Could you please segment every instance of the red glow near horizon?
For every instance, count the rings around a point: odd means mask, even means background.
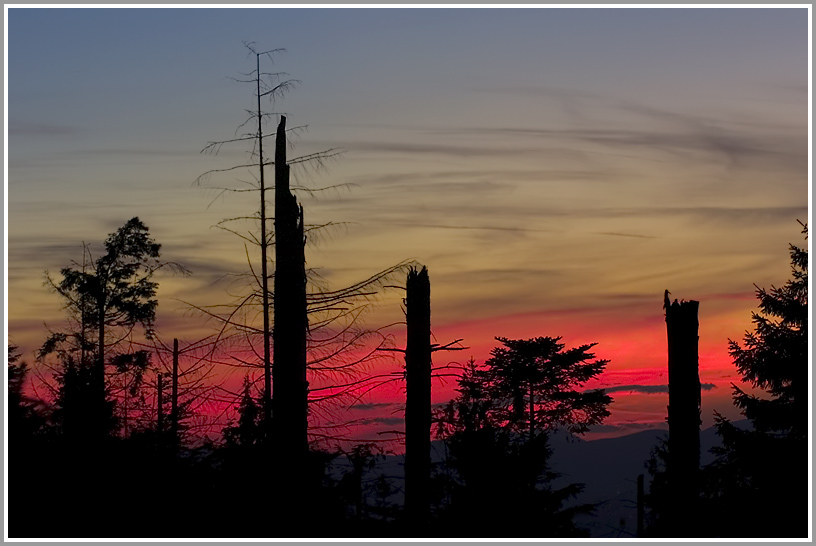
[[[461,337],[465,350],[433,353],[434,366],[460,365],[472,358],[480,365],[489,357],[492,349],[500,345],[495,336],[522,339],[543,336],[560,337],[567,348],[589,343],[598,343],[593,349],[596,358],[610,360],[603,374],[585,385],[589,389],[634,386],[630,389],[612,392],[611,414],[601,431],[586,433],[585,439],[619,436],[647,428],[664,428],[668,395],[664,392],[644,392],[643,387],[665,386],[668,382],[665,321],[660,307],[654,312],[640,314],[611,309],[593,309],[519,314],[433,325],[433,343],[445,344]],[[402,451],[398,432],[403,430],[405,385],[401,377],[404,356],[398,352],[382,353],[362,374],[379,375],[391,380],[385,385],[357,391],[354,395],[312,404],[310,412],[310,427],[316,440],[338,432],[347,439],[344,444],[378,440],[395,452]],[[705,302],[701,305],[699,365],[701,383],[715,386],[702,392],[703,428],[713,425],[714,410],[734,419],[741,418],[731,400],[731,382],[739,383],[739,378],[727,352],[727,335],[740,339],[746,321],[728,315],[708,317]],[[218,392],[198,408],[199,418],[195,420],[213,441],[220,437],[220,428],[236,418],[245,376],[253,383],[252,394],[260,400],[263,366],[235,366],[239,361],[256,362],[259,356],[250,350],[237,348],[220,356],[217,374]],[[445,370],[432,383],[432,403],[442,405],[458,395],[454,368]],[[339,390],[324,387],[355,380],[341,377],[320,377],[310,374],[311,400],[321,399]],[[404,325],[391,327],[395,348],[404,346]],[[182,373],[194,360],[193,355],[181,355]],[[323,446],[332,447],[332,442],[323,442]]]
[[[561,342],[570,347],[588,343],[597,343],[593,350],[597,358],[610,360],[605,371],[598,378],[587,383],[585,388],[607,388],[625,385],[659,386],[668,384],[666,327],[663,315],[658,306],[657,312],[646,316],[634,317],[615,310],[595,310],[524,314],[434,327],[434,333],[440,342],[465,336],[464,344],[472,348],[465,354],[472,355],[481,363],[498,344],[494,336],[525,338],[541,336],[562,336]],[[727,351],[727,337],[722,334],[723,324],[719,317],[709,322],[701,310],[699,353],[700,383],[714,384],[714,388],[702,391],[702,411],[703,427],[714,425],[713,411],[717,410],[730,418],[741,418],[731,401],[730,383],[739,383],[740,379]],[[587,439],[625,434],[634,430],[633,425],[665,427],[667,393],[645,393],[634,391],[617,391],[612,394],[611,415],[605,423],[621,427],[619,431],[587,434]],[[434,385],[434,402],[455,396],[454,387]],[[730,335],[739,338],[744,327],[741,323]],[[434,363],[440,364],[436,353]]]
[[[555,313],[530,313],[433,326],[434,342],[442,344],[461,338],[466,350],[453,352],[435,352],[433,358],[435,367],[463,363],[472,358],[481,365],[499,343],[494,336],[520,339],[541,336],[560,336],[567,347],[596,342],[595,357],[610,360],[604,373],[598,378],[588,383],[584,388],[605,388],[634,385],[632,389],[612,392],[611,415],[605,423],[618,428],[585,434],[587,440],[621,435],[645,428],[665,428],[667,393],[639,392],[637,386],[664,386],[668,384],[665,321],[661,311],[638,319],[610,310],[587,310]],[[704,428],[714,425],[714,410],[734,420],[741,416],[732,403],[730,384],[740,380],[727,352],[727,336],[723,336],[721,320],[711,320],[708,326],[701,316],[699,359],[701,383],[714,386],[702,391],[702,416]],[[397,381],[385,387],[372,390],[365,398],[366,410],[347,410],[349,414],[364,421],[364,429],[358,432],[364,436],[402,428],[401,423],[395,426],[394,422],[403,415],[405,395],[403,381]],[[457,396],[455,377],[440,377],[433,381],[432,402],[442,404]],[[396,353],[396,361],[374,367],[374,372],[401,370],[401,355]],[[398,347],[402,341],[401,332],[395,332]]]

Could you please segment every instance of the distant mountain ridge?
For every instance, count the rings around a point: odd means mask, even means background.
[[[648,493],[649,477],[646,466],[652,451],[662,440],[668,438],[668,429],[651,429],[619,437],[588,441],[569,441],[562,436],[552,438],[550,443],[553,450],[549,465],[553,471],[561,474],[554,484],[563,486],[570,483],[585,483],[584,491],[575,499],[574,504],[590,503],[597,504],[594,516],[583,516],[578,519],[580,526],[589,530],[592,537],[635,537],[637,525],[636,507],[637,475],[644,474],[645,481],[644,488]],[[722,444],[714,426],[700,431],[701,451],[701,466],[715,461],[711,449]],[[732,423],[739,428],[750,428],[750,420],[740,420]]]
[[[572,437],[561,431],[553,432],[550,437],[551,456],[549,469],[561,475],[553,482],[553,487],[561,487],[574,483],[584,483],[584,490],[568,504],[596,504],[595,514],[588,516],[581,516],[576,519],[579,526],[589,531],[592,538],[619,538],[634,537],[636,532],[636,484],[638,474],[644,474],[646,492],[649,487],[649,477],[646,466],[652,451],[664,438],[668,438],[668,429],[650,429],[619,437],[591,440]],[[400,505],[403,501],[402,487],[403,483],[404,454],[383,456],[364,478],[367,481],[376,479],[380,475],[386,476],[396,491],[389,500]],[[709,450],[721,444],[714,426],[701,431],[701,465],[709,464],[715,459]],[[432,461],[438,463],[445,459],[444,441],[433,441],[432,446]],[[351,467],[346,458],[337,458],[332,466],[332,476],[336,478]],[[750,428],[750,420],[733,421],[738,428]]]

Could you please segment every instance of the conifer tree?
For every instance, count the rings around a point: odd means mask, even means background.
[[[16,445],[13,451],[15,455],[25,451],[24,446],[28,446],[35,434],[39,432],[45,423],[44,417],[37,411],[35,403],[28,398],[25,393],[25,385],[29,372],[28,364],[20,361],[20,354],[17,347],[13,345],[8,345],[7,368],[8,373],[7,392],[7,411],[9,432],[8,437],[10,443]]]
[[[160,245],[151,238],[147,226],[137,217],[133,217],[104,241],[105,254],[89,261],[90,251],[84,248],[83,263],[61,269],[62,278],[58,283],[46,274],[47,284],[63,298],[70,319],[67,331],[52,332],[39,351],[39,359],[55,352],[62,363],[60,404],[66,419],[72,410],[64,405],[74,400],[95,406],[90,415],[97,415],[99,419],[95,421],[96,435],[109,432],[110,424],[103,408],[110,393],[110,385],[106,380],[106,369],[110,368],[115,375],[130,376],[124,398],[138,390],[144,372],[150,364],[150,352],[145,350],[132,351],[128,343],[135,328],[141,326],[146,339],[152,338],[157,305],[156,294],[158,284],[154,279],[155,272],[164,267],[186,274],[188,270],[177,264],[160,260]]]
[[[488,415],[496,422],[507,422],[517,433],[526,433],[531,440],[537,431],[563,427],[573,434],[585,433],[589,426],[601,423],[609,414],[607,407],[611,400],[602,390],[578,391],[580,387],[603,371],[609,360],[597,359],[590,350],[597,344],[587,344],[567,350],[560,337],[541,337],[525,340],[516,340],[496,337],[504,346],[493,349],[482,370],[476,372],[494,405]]]
[[[734,402],[753,426],[747,430],[739,428],[722,416],[717,415],[717,428],[724,446],[715,450],[717,457],[714,463],[704,470],[706,513],[715,515],[708,523],[711,536],[805,537],[808,533],[807,523],[808,395],[808,250],[790,244],[792,276],[783,287],[756,288],[760,311],[752,314],[754,330],[745,334],[743,344],[729,339],[729,351],[743,379],[764,394],[748,393],[736,385],[732,385]],[[803,232],[807,238],[807,226],[803,225]]]
[[[239,417],[238,422],[235,426],[225,427],[223,434],[228,446],[238,446],[246,448],[254,445],[262,439],[262,432],[260,420],[261,414],[259,407],[255,399],[251,395],[249,378],[245,377],[244,381],[243,394],[238,410]]]
[[[579,387],[602,372],[607,362],[597,358],[590,351],[594,343],[567,350],[558,338],[542,337],[526,340],[495,338],[505,346],[494,349],[481,368],[471,359],[459,381],[459,396],[436,414],[438,436],[446,440],[449,451],[447,465],[453,472],[454,479],[448,493],[450,501],[441,505],[436,521],[455,522],[460,537],[465,527],[467,536],[493,536],[550,537],[581,536],[582,532],[573,523],[574,515],[591,511],[590,506],[563,507],[564,502],[582,490],[580,483],[553,490],[551,481],[557,476],[548,467],[549,449],[547,432],[557,428],[580,434],[609,415],[607,405],[612,401],[602,390],[578,391]]]

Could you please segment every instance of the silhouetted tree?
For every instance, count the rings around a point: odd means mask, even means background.
[[[376,445],[372,443],[357,444],[346,454],[351,467],[350,471],[345,473],[340,481],[339,486],[343,492],[343,496],[353,509],[353,518],[359,523],[367,517],[366,488],[364,482],[364,475],[375,467],[377,460],[381,455]]]
[[[275,151],[275,272],[274,285],[275,295],[273,337],[272,401],[273,413],[272,422],[275,439],[274,452],[277,459],[275,469],[277,487],[301,490],[302,486],[292,479],[300,473],[300,464],[308,453],[307,422],[308,384],[306,379],[307,357],[306,349],[308,324],[306,293],[304,210],[290,190],[286,148],[286,116],[281,116],[277,131]]]
[[[241,365],[252,370],[262,369],[265,431],[270,434],[269,422],[290,423],[276,431],[299,439],[291,441],[302,452],[305,445],[307,417],[321,410],[312,403],[328,401],[366,389],[370,381],[359,377],[360,370],[366,363],[385,357],[377,350],[386,344],[387,337],[379,331],[362,327],[362,318],[370,300],[392,275],[407,268],[408,263],[401,263],[381,271],[362,281],[337,290],[329,289],[315,271],[305,268],[304,241],[315,231],[331,227],[335,224],[308,225],[304,221],[296,194],[303,192],[310,194],[346,187],[342,185],[314,189],[288,181],[298,168],[311,166],[318,170],[341,152],[333,149],[292,158],[287,157],[288,138],[306,127],[287,127],[285,116],[262,110],[262,99],[273,104],[297,83],[284,73],[262,71],[261,58],[273,59],[273,55],[285,50],[257,51],[253,43],[244,43],[256,60],[254,70],[236,81],[253,85],[255,93],[253,107],[243,125],[250,124],[254,130],[226,140],[209,142],[202,152],[216,155],[224,145],[251,143],[250,162],[205,172],[195,182],[202,185],[215,175],[239,169],[251,169],[256,182],[247,187],[217,187],[219,194],[252,192],[259,196],[257,212],[250,216],[225,219],[216,226],[243,239],[250,272],[238,277],[249,282],[250,293],[239,296],[232,304],[192,307],[219,321],[222,327],[217,338],[225,346],[235,342],[249,345],[260,361],[237,359],[230,354],[231,365]],[[268,166],[275,168],[275,216],[267,214],[269,186],[265,174]],[[247,233],[233,227],[234,222],[250,220],[256,225]],[[273,161],[263,153],[268,139],[276,138]],[[266,130],[267,122],[278,118],[278,131]],[[273,368],[282,374],[277,387],[273,386]],[[269,270],[273,246],[276,257],[274,275]],[[250,255],[250,245],[259,249],[259,261]],[[307,336],[293,332],[302,330],[306,322]],[[279,308],[284,320],[274,320]],[[268,286],[274,277],[275,294]],[[274,233],[268,224],[275,221]],[[273,404],[277,412],[273,419]],[[302,361],[305,352],[305,371]]]
[[[322,281],[305,267],[305,243],[311,232],[328,226],[307,226],[296,193],[300,191],[319,192],[290,182],[290,168],[303,164],[320,164],[338,153],[333,150],[287,159],[287,135],[300,128],[287,128],[285,116],[261,111],[261,99],[275,100],[295,83],[280,73],[261,72],[261,57],[269,57],[278,50],[257,52],[252,44],[245,44],[255,58],[255,69],[243,81],[255,87],[255,103],[248,119],[254,131],[223,141],[209,143],[203,151],[216,154],[224,144],[245,142],[253,144],[248,164],[212,170],[198,178],[199,184],[215,173],[250,167],[257,183],[248,188],[219,188],[224,192],[252,192],[258,195],[258,212],[252,216],[227,219],[218,226],[260,249],[260,264],[245,247],[250,272],[244,278],[250,283],[250,293],[226,306],[192,306],[222,323],[217,339],[225,345],[237,341],[250,345],[245,354],[256,354],[259,361],[228,356],[249,369],[262,370],[264,449],[268,450],[267,471],[262,477],[265,489],[275,492],[264,499],[272,504],[278,530],[290,537],[301,533],[307,513],[302,506],[314,501],[313,493],[319,489],[325,456],[309,451],[309,416],[320,410],[312,403],[332,400],[367,387],[357,375],[362,364],[383,356],[376,350],[386,342],[386,336],[377,331],[362,328],[360,320],[369,299],[390,275],[405,268],[405,264],[399,264],[341,290],[329,290]],[[275,168],[275,218],[268,216],[266,169],[271,165]],[[255,226],[246,234],[234,229],[229,222],[249,219]],[[274,162],[264,155],[265,139],[275,134]],[[277,116],[279,129],[274,133],[264,131],[265,124]],[[275,251],[274,274],[269,273],[272,245]],[[306,374],[323,382],[312,389]],[[274,235],[267,223],[274,220]],[[275,291],[269,290],[271,277]]]
[[[181,447],[192,443],[215,429],[219,435],[228,423],[218,422],[220,416],[211,410],[200,411],[205,408],[211,408],[210,403],[215,401],[216,394],[222,387],[223,379],[215,374],[213,356],[217,348],[210,336],[180,345],[178,339],[173,339],[172,344],[164,342],[158,333],[154,333],[150,348],[152,355],[152,364],[144,383],[147,387],[152,383],[146,379],[156,374],[162,375],[165,389],[162,410],[165,420],[161,443],[169,448],[169,452],[177,455]],[[139,394],[140,407],[133,421],[140,431],[152,430],[156,421],[159,402],[156,398],[156,389],[143,388]]]
[[[453,472],[445,493],[446,500],[442,502],[435,518],[437,533],[459,536],[568,537],[585,535],[573,522],[574,515],[591,512],[592,507],[585,504],[564,509],[564,503],[582,490],[582,485],[574,484],[558,489],[552,488],[552,482],[558,475],[550,471],[547,463],[550,453],[547,434],[529,434],[529,423],[509,422],[505,416],[509,414],[497,394],[503,386],[471,360],[466,366],[459,383],[459,396],[437,413],[438,435],[446,440],[448,451],[447,465]],[[511,355],[506,352],[494,351],[494,360]]]
[[[26,376],[28,371],[27,366],[24,362],[18,362],[20,356],[15,345],[8,345],[7,366],[8,379],[7,388],[7,399],[9,435],[10,438],[21,437],[27,436],[24,431],[27,409],[23,402],[23,388]]]
[[[710,536],[806,537],[808,533],[807,518],[808,397],[810,361],[808,355],[808,250],[790,244],[792,276],[783,287],[757,288],[760,312],[752,314],[754,332],[746,332],[742,345],[729,339],[729,351],[743,379],[765,394],[751,394],[733,384],[734,402],[751,422],[752,429],[741,429],[717,414],[717,428],[724,446],[715,450],[718,457],[704,472],[706,512],[713,515],[709,522]],[[807,226],[803,225],[803,232],[807,238]]]
[[[645,501],[644,478],[644,474],[639,474],[637,478],[637,487],[636,498],[637,510],[636,537],[640,538],[644,538],[645,518]]]
[[[644,514],[644,527],[642,537],[661,537],[672,536],[676,534],[670,525],[670,514],[673,503],[668,481],[667,462],[669,457],[668,436],[667,434],[659,438],[658,443],[650,450],[650,457],[645,465],[650,476],[648,492],[644,498],[644,507],[648,509]],[[697,522],[696,529],[700,528],[700,522]]]
[[[431,409],[431,374],[432,370],[430,284],[427,268],[423,266],[421,270],[411,269],[408,273],[406,281],[406,314],[407,336],[405,353],[406,377],[405,442],[406,446],[405,473],[405,505],[406,515],[410,524],[424,526],[428,523],[429,511],[429,482],[431,469],[430,456]]]
[[[238,410],[239,417],[236,425],[225,427],[223,433],[227,446],[238,446],[246,448],[256,445],[262,439],[261,416],[258,405],[251,394],[249,378],[245,377],[243,395]]]
[[[16,346],[8,344],[7,368],[8,374],[7,395],[8,439],[13,448],[10,453],[15,456],[24,455],[30,445],[34,435],[40,432],[45,423],[45,416],[40,414],[37,410],[37,403],[25,395],[25,385],[29,372],[28,365],[20,360],[20,355]]]
[[[157,270],[166,267],[185,274],[187,270],[175,263],[160,261],[160,245],[150,237],[147,227],[135,216],[104,241],[105,254],[88,263],[84,249],[83,263],[61,269],[62,281],[56,282],[46,275],[47,282],[64,300],[72,327],[66,332],[57,332],[50,335],[39,351],[40,359],[55,351],[64,365],[62,386],[78,380],[87,391],[82,395],[96,398],[98,407],[102,407],[109,387],[106,383],[106,367],[111,366],[120,377],[129,377],[123,384],[123,396],[126,400],[141,385],[143,374],[150,362],[150,352],[142,349],[133,351],[129,343],[134,328],[141,324],[145,337],[151,339],[157,304],[155,297],[158,284],[153,279]],[[69,403],[71,395],[61,403]]]
[[[288,211],[297,224],[299,213],[291,214],[289,201],[294,199],[289,190],[289,167],[286,156],[285,118],[281,116],[279,130],[274,133],[264,133],[265,123],[273,114],[262,111],[262,98],[273,102],[296,84],[296,80],[286,79],[284,73],[261,72],[261,58],[265,57],[272,61],[274,54],[286,51],[282,49],[257,51],[252,43],[243,43],[255,58],[255,70],[246,75],[250,79],[236,80],[242,83],[251,83],[255,88],[255,106],[249,117],[241,126],[251,122],[256,131],[226,140],[209,142],[202,152],[217,154],[223,145],[250,141],[254,147],[251,153],[252,163],[210,171],[200,176],[196,182],[201,183],[216,172],[229,171],[240,168],[257,168],[257,186],[249,189],[219,188],[223,192],[257,191],[259,195],[259,207],[257,215],[259,234],[244,235],[224,225],[244,218],[232,218],[219,223],[218,227],[241,237],[245,242],[258,246],[260,253],[259,275],[253,267],[252,276],[257,285],[250,297],[243,300],[225,317],[217,317],[223,320],[224,326],[236,326],[241,330],[247,330],[262,337],[263,395],[263,410],[265,435],[271,434],[273,410],[273,357],[272,353],[273,329],[272,323],[273,307],[272,292],[269,288],[269,280],[274,276],[268,273],[270,248],[273,244],[273,237],[267,222],[271,220],[284,223],[288,226],[292,219],[288,217],[277,219],[277,212]],[[262,329],[235,321],[236,312],[244,306],[259,301],[261,307]],[[267,211],[267,186],[265,174],[267,166],[275,166],[276,183],[282,187],[275,189],[276,216],[269,218]],[[296,256],[290,255],[295,238],[292,233],[285,232],[282,241],[286,249],[284,261],[291,266],[291,261],[297,263]],[[273,135],[277,138],[274,161],[269,161],[264,154],[265,138]],[[335,154],[331,151],[295,159],[295,163],[312,160],[321,161]],[[304,228],[300,217],[300,245],[302,248]],[[284,306],[292,298],[281,294]]]
[[[591,507],[583,505],[564,510],[563,503],[582,489],[577,483],[554,491],[550,484],[557,475],[548,470],[547,461],[550,453],[546,431],[562,428],[574,434],[580,434],[609,415],[607,407],[611,400],[602,390],[576,390],[601,373],[608,361],[597,359],[590,349],[596,344],[589,344],[566,350],[559,338],[541,337],[527,340],[496,339],[504,345],[493,350],[482,368],[469,361],[459,383],[459,396],[437,414],[439,436],[447,439],[449,451],[448,463],[454,470],[456,477],[450,496],[450,504],[439,517],[461,521],[468,530],[468,535],[544,537],[577,536],[582,534],[571,521],[576,514],[590,511]]]
[[[103,397],[99,396],[95,365],[74,361],[70,355],[62,364],[64,369],[56,377],[59,387],[55,407],[54,417],[60,431],[73,447],[94,443],[114,433],[118,424],[114,411],[115,403],[107,395],[107,388]]]
[[[516,340],[496,337],[504,346],[493,349],[483,368],[474,371],[474,377],[468,381],[478,381],[484,394],[492,402],[485,417],[495,424],[506,423],[513,431],[532,439],[536,432],[562,427],[573,434],[583,434],[592,425],[601,423],[609,414],[607,407],[612,399],[602,390],[577,390],[604,370],[608,360],[596,359],[590,349],[598,344],[588,344],[566,350],[561,338],[541,337],[525,340]]]
[[[729,340],[729,351],[741,375],[755,387],[766,391],[770,398],[762,398],[744,392],[734,385],[734,402],[753,423],[756,431],[799,440],[806,438],[808,425],[808,297],[808,251],[790,244],[792,278],[781,288],[772,287],[768,290],[757,287],[760,313],[753,313],[754,332],[746,332],[743,348],[738,342]],[[807,236],[807,226],[802,232]]]
[[[663,514],[667,528],[668,536],[694,536],[698,519],[701,406],[701,393],[698,358],[699,324],[698,316],[699,302],[693,300],[670,303],[667,289],[664,294],[665,317],[667,328],[669,392],[668,418],[669,430],[667,465],[668,508]]]

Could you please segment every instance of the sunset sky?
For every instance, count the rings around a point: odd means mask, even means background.
[[[714,409],[734,418],[729,384],[738,379],[727,352],[727,339],[741,339],[756,308],[755,286],[782,285],[790,276],[788,244],[806,245],[797,221],[809,220],[809,10],[797,9],[12,9],[7,10],[7,313],[9,338],[31,363],[33,352],[64,317],[60,300],[43,286],[44,275],[81,258],[81,242],[98,243],[132,216],[140,216],[163,249],[163,257],[189,267],[191,278],[160,278],[158,328],[163,337],[192,341],[213,332],[214,325],[186,311],[182,301],[203,305],[230,301],[223,275],[247,270],[242,241],[211,226],[225,218],[251,214],[258,208],[251,194],[218,195],[211,187],[251,181],[253,173],[240,171],[194,186],[202,172],[246,161],[247,147],[225,147],[217,157],[199,154],[208,141],[231,138],[253,104],[254,87],[232,81],[255,68],[241,42],[254,41],[259,49],[286,48],[266,70],[283,71],[301,83],[273,108],[309,129],[294,140],[293,156],[339,147],[345,154],[322,171],[298,171],[299,183],[312,188],[349,183],[348,189],[302,195],[307,224],[339,223],[341,227],[307,248],[307,263],[337,288],[409,258],[428,266],[432,287],[432,330],[439,343],[462,338],[467,351],[436,355],[435,363],[487,358],[495,337],[561,336],[568,346],[597,341],[596,356],[612,360],[598,387],[613,388],[612,416],[594,437],[664,425],[667,395],[658,387],[667,383],[663,294],[700,301],[700,376],[709,387],[703,394],[703,426],[711,426]],[[401,393],[383,388],[362,400],[348,415],[371,423],[365,433],[399,427]],[[377,328],[403,319],[399,292],[391,290],[367,316],[367,325]],[[434,402],[442,403],[455,394],[451,382],[434,384]],[[399,364],[382,362],[373,372],[397,370]],[[400,346],[402,326],[390,328]]]

